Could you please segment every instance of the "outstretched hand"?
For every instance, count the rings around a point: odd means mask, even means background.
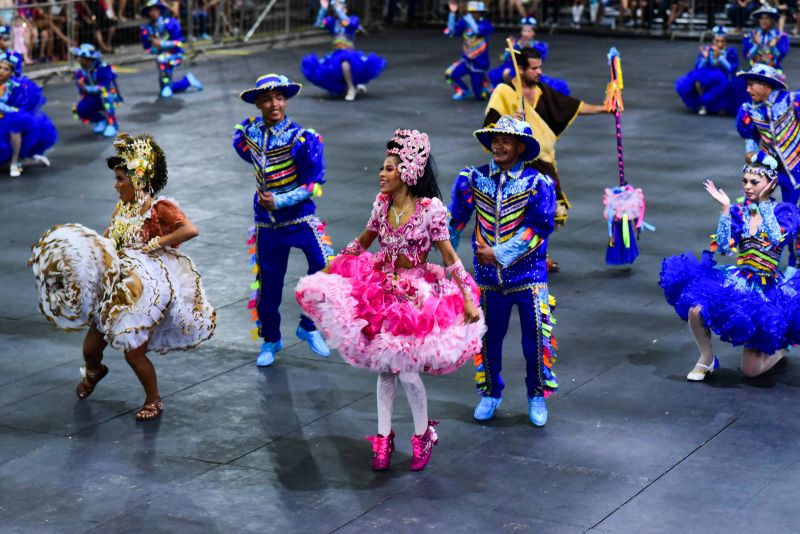
[[[448,6],[451,13],[457,13],[459,9],[459,7],[458,2],[451,0],[449,1],[448,2]]]
[[[705,189],[709,194],[713,198],[722,206],[723,210],[729,209],[731,204],[730,199],[726,193],[722,189],[718,189],[711,179],[707,179],[703,184]]]
[[[323,9],[327,10],[330,4],[330,0],[320,0],[320,7]]]

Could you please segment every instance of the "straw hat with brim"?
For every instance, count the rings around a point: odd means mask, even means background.
[[[516,119],[509,115],[505,115],[500,118],[497,123],[488,127],[477,130],[473,134],[478,141],[486,150],[491,151],[491,143],[493,135],[512,135],[518,137],[525,145],[525,150],[520,156],[519,161],[525,162],[533,160],[539,155],[540,150],[540,146],[534,137],[530,125],[526,122]]]
[[[773,7],[768,5],[764,5],[756,10],[752,12],[751,17],[756,20],[763,15],[771,16],[774,20],[778,20],[780,17],[779,11]]]
[[[101,53],[92,45],[83,43],[78,47],[71,48],[71,53],[75,56],[81,58],[98,59],[101,57]]]
[[[240,93],[240,98],[245,102],[253,104],[260,95],[274,90],[282,92],[287,99],[294,97],[301,91],[302,85],[291,81],[287,76],[272,73],[259,77],[256,81],[255,87],[246,90]]]
[[[480,12],[484,13],[488,11],[484,2],[480,1],[469,1],[467,4],[467,12]]]
[[[788,89],[783,72],[780,70],[765,64],[755,63],[749,71],[741,71],[737,73],[737,77],[743,78],[746,80],[752,80],[765,83],[777,89]]]
[[[166,12],[170,11],[169,7],[164,4],[159,0],[149,0],[140,10],[141,15],[145,18],[149,16],[149,10],[154,7],[159,8],[162,14]]]

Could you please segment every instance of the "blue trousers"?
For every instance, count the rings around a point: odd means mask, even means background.
[[[468,65],[466,61],[462,59],[452,65],[446,70],[445,75],[448,81],[453,84],[457,91],[468,92],[469,88],[462,79],[465,75],[469,74],[472,88],[473,97],[478,100],[482,100],[485,86],[488,82],[488,74],[487,69],[476,70]]]
[[[190,86],[190,82],[185,76],[181,79],[177,81],[173,81],[173,77],[174,67],[166,63],[161,63],[157,62],[159,69],[159,75],[160,89],[168,85],[171,86],[173,93],[180,93],[186,91]]]
[[[276,342],[281,339],[279,306],[281,302],[289,254],[292,247],[302,250],[308,260],[308,274],[312,274],[326,267],[327,256],[325,248],[314,228],[320,223],[315,216],[310,219],[286,226],[276,228],[265,225],[256,225],[256,251],[259,268],[258,280],[260,285],[257,303],[257,310],[260,324],[259,335],[267,342]],[[312,321],[306,315],[301,315],[300,326],[310,332],[316,329]]]
[[[96,94],[90,94],[83,97],[75,106],[75,111],[80,118],[92,123],[96,123],[105,120],[112,124],[116,124],[115,107],[113,103],[110,110],[106,110],[101,96]]]
[[[486,322],[487,331],[483,338],[483,375],[479,365],[477,375],[479,392],[486,397],[500,398],[505,384],[500,374],[503,367],[503,341],[508,331],[508,323],[511,318],[511,309],[516,305],[519,312],[519,319],[522,332],[522,354],[525,358],[525,385],[528,391],[528,397],[535,397],[543,394],[546,378],[543,357],[544,351],[542,331],[542,302],[547,303],[547,290],[545,285],[537,294],[536,289],[528,289],[505,294],[499,291],[481,290],[481,305]]]

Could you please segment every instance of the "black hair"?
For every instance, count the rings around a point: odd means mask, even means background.
[[[151,196],[156,194],[162,190],[166,186],[168,179],[167,166],[165,154],[152,136],[148,134],[145,134],[133,137],[127,134],[121,134],[118,138],[117,142],[123,141],[128,144],[132,144],[134,140],[143,139],[148,141],[153,151],[153,175],[148,184],[147,191]],[[109,169],[114,170],[123,166],[125,162],[123,158],[117,155],[107,158],[107,165]]]
[[[517,53],[517,60],[519,67],[523,70],[527,68],[531,59],[542,59],[541,53],[537,50],[529,47],[525,47]]]
[[[423,176],[419,178],[416,184],[412,186],[408,186],[409,192],[414,196],[418,198],[437,198],[441,200],[441,193],[437,181],[438,170],[433,157],[431,153],[426,163]],[[402,147],[395,140],[390,140],[387,144],[387,150],[394,149],[401,149]],[[398,159],[399,155],[395,154],[390,154]]]

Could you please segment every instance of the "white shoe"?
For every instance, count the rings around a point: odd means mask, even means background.
[[[692,370],[687,376],[687,381],[702,381],[709,375],[713,374],[714,370],[719,368],[720,364],[718,359],[715,355],[712,362],[709,366],[698,362]]]
[[[698,115],[703,116],[707,115],[707,110],[705,106],[701,106],[698,110]]]
[[[51,163],[49,159],[45,156],[40,154],[36,154],[32,156],[32,159],[40,163],[44,166],[46,167],[50,167]]]
[[[355,87],[348,89],[345,99],[347,101],[354,101],[356,97],[357,91]]]
[[[367,92],[367,88],[365,84],[360,84],[356,85],[356,90],[358,94],[366,94]]]
[[[10,177],[17,177],[21,176],[22,170],[22,166],[18,164],[16,165],[11,165],[9,175],[10,173]]]

